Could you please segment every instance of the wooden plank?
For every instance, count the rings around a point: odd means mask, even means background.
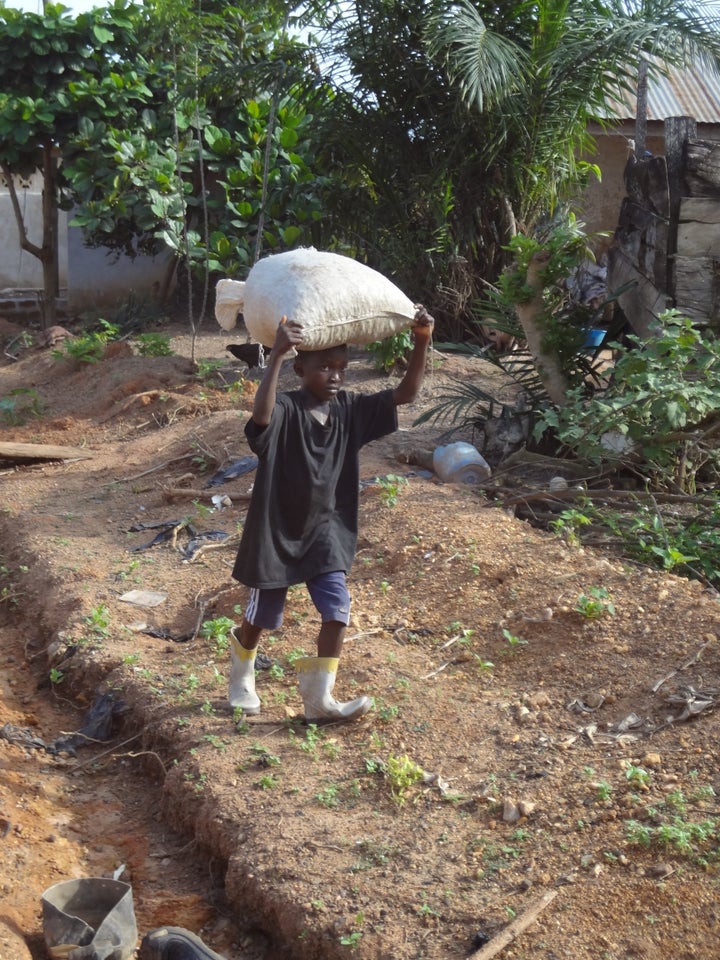
[[[59,446],[53,445],[16,442],[0,442],[0,458],[16,460],[56,460],[79,459],[91,459],[94,455],[86,449],[67,446]]]
[[[621,247],[625,255],[648,281],[659,287],[664,287],[666,282],[668,221],[626,197],[621,208],[620,219],[613,243]]]
[[[608,290],[612,293],[628,283],[633,284],[625,292],[619,295],[618,301],[634,333],[643,338],[650,338],[657,329],[657,317],[668,307],[668,299],[665,293],[647,280],[627,257],[619,246],[613,245],[608,252]]]
[[[691,258],[709,258],[720,249],[720,222],[716,223],[684,222],[678,225],[676,251],[679,256]]]
[[[628,198],[634,202],[660,216],[668,217],[670,208],[668,174],[665,157],[658,156],[647,159],[638,159],[631,155],[623,171],[624,183]]]
[[[680,202],[679,217],[679,222],[697,222],[709,224],[720,223],[720,198],[696,197],[683,197]]]
[[[693,196],[720,197],[720,142],[692,139],[687,142],[685,161],[684,179],[687,193]]]
[[[670,213],[670,198],[667,165],[665,157],[660,156],[650,158],[647,163],[647,195],[653,210],[658,216],[668,220]]]
[[[720,259],[708,258],[688,258],[677,256],[672,264],[676,308],[702,326],[711,326],[716,329],[720,324]]]

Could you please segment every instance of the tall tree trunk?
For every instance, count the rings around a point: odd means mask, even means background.
[[[635,141],[635,155],[638,161],[643,161],[645,156],[647,137],[647,106],[648,84],[648,61],[641,57],[638,66]]]
[[[57,300],[59,296],[59,255],[58,251],[59,217],[57,199],[57,179],[58,165],[57,152],[53,144],[46,144],[43,150],[43,191],[42,195],[43,237],[41,256],[44,286],[42,318],[43,329],[55,325],[57,317]]]
[[[538,373],[549,397],[556,405],[561,406],[566,398],[568,385],[556,355],[545,350],[542,343],[544,332],[539,319],[544,309],[543,297],[544,287],[541,273],[549,257],[547,252],[542,251],[533,255],[527,270],[526,281],[527,285],[533,288],[533,298],[527,302],[515,304],[515,309]]]

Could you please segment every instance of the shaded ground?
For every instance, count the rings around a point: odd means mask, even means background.
[[[273,664],[259,675],[262,714],[237,724],[225,705],[227,650],[208,622],[238,616],[246,595],[229,575],[252,474],[207,489],[213,471],[249,454],[242,431],[256,385],[225,352],[226,335],[212,331],[198,342],[197,357],[227,359],[220,375],[193,376],[187,336],[173,338],[174,357],[147,359],[123,344],[100,363],[79,368],[37,349],[0,368],[0,398],[30,386],[36,415],[3,429],[2,439],[84,445],[93,458],[4,469],[0,537],[3,688],[1,723],[32,731],[46,743],[79,727],[98,694],[108,692],[124,707],[110,741],[58,757],[0,737],[3,894],[0,912],[0,960],[43,954],[38,896],[48,884],[77,875],[108,875],[127,863],[141,934],[162,922],[190,927],[227,958],[396,958],[442,960],[465,957],[552,890],[557,895],[501,956],[540,958],[712,957],[717,953],[718,737],[717,597],[693,582],[625,566],[618,559],[570,547],[493,506],[473,489],[441,484],[405,462],[410,451],[435,445],[442,428],[411,426],[451,376],[482,380],[487,389],[504,389],[495,370],[480,360],[439,359],[417,406],[402,409],[402,431],[365,449],[361,477],[408,476],[366,484],[361,499],[361,542],[351,578],[354,617],[338,681],[339,695],[373,694],[377,709],[357,724],[319,729],[304,727],[291,661],[302,651],[313,652],[318,623],[303,589],[292,590],[285,626],[262,646]],[[130,531],[138,523],[189,520],[197,532],[223,530],[231,541],[186,560],[187,526],[171,541],[143,550],[157,530]],[[350,367],[349,388],[375,390],[391,383],[358,354]],[[130,590],[154,591],[165,597],[156,607],[136,606],[122,599]],[[615,609],[591,618],[599,589]],[[212,493],[226,494],[232,504],[210,513]]]

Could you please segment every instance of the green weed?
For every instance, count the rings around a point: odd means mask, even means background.
[[[400,475],[390,474],[378,478],[378,484],[381,488],[380,493],[381,502],[386,506],[391,508],[397,505],[398,499],[402,488],[408,486],[408,480]]]
[[[315,799],[323,806],[327,808],[333,808],[337,807],[339,803],[338,794],[338,787],[334,784],[330,784],[315,795]]]
[[[170,345],[170,337],[165,335],[154,333],[143,333],[137,335],[134,339],[140,356],[151,357],[171,356],[173,352]]]
[[[90,611],[89,615],[83,618],[83,622],[88,626],[90,633],[93,638],[100,639],[107,637],[109,632],[110,614],[109,609],[103,603]]]
[[[367,351],[372,356],[375,367],[388,373],[399,363],[403,362],[412,345],[412,338],[409,330],[405,330],[381,341],[374,341],[367,345]]]
[[[514,652],[521,646],[527,645],[528,641],[519,637],[519,636],[512,634],[508,629],[504,628],[502,630],[502,634],[509,646],[510,652]]]
[[[102,358],[108,342],[116,340],[120,332],[120,328],[116,325],[99,319],[100,330],[89,332],[77,337],[65,340],[61,348],[54,349],[51,354],[54,360],[71,359],[82,364],[91,364],[99,362]]]
[[[599,619],[607,615],[613,615],[616,613],[614,604],[607,589],[602,587],[592,587],[585,593],[580,594],[574,609],[588,619]]]
[[[211,645],[215,656],[219,658],[227,652],[230,646],[230,639],[229,634],[231,630],[235,625],[234,621],[226,617],[220,617],[215,619],[204,621],[201,627],[201,634]]]
[[[401,806],[405,803],[408,793],[412,786],[424,778],[424,770],[407,755],[400,756],[390,755],[386,764],[385,775],[390,785],[391,793],[396,802]]]

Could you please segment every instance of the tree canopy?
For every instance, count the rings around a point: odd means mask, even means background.
[[[495,4],[465,0],[354,0],[335,5],[307,3],[296,11],[284,4],[254,0],[238,5],[209,0],[197,9],[186,0],[148,0],[142,7],[116,0],[108,7],[72,18],[64,6],[49,4],[42,16],[0,8],[0,155],[5,174],[40,168],[58,204],[73,205],[88,242],[130,254],[169,245],[182,261],[206,274],[242,275],[262,253],[308,243],[347,252],[382,270],[415,296],[432,304],[447,338],[466,336],[486,284],[495,282],[510,259],[508,244],[516,232],[530,233],[583,186],[593,167],[577,159],[589,149],[588,120],[604,118],[610,99],[635,86],[639,63],[684,63],[699,56],[713,70],[720,61],[720,36],[710,5],[698,0],[549,0]],[[47,263],[52,227],[41,245],[23,244]],[[315,22],[314,33],[298,36],[297,25]]]

